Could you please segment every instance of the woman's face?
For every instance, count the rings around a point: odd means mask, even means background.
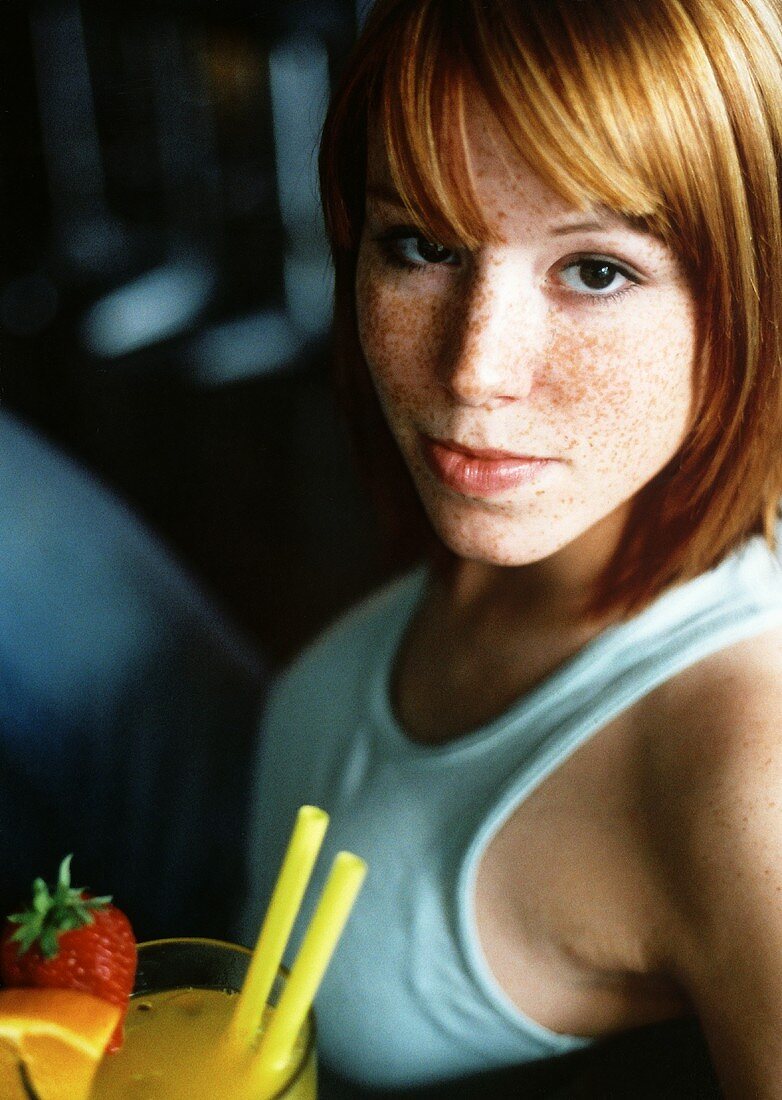
[[[468,141],[480,205],[493,237],[474,250],[426,239],[395,200],[383,148],[377,145],[370,150],[366,218],[359,253],[356,291],[360,342],[386,416],[435,529],[457,555],[488,563],[519,565],[542,560],[591,529],[615,533],[631,499],[675,455],[687,433],[691,417],[696,324],[694,300],[676,257],[657,239],[633,228],[623,218],[599,208],[585,213],[567,205],[515,155],[486,108],[477,104],[468,116]]]

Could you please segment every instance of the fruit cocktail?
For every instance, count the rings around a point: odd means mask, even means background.
[[[103,1059],[93,1087],[93,1100],[273,1100],[316,1100],[315,1025],[310,1011],[295,1043],[282,1082],[278,1076],[269,1076],[256,1056],[257,1043],[248,1047],[230,1042],[230,1024],[252,955],[247,949],[218,941],[199,939],[173,939],[139,945],[136,985],[125,1025],[125,1041],[121,1051]],[[271,993],[269,1012],[273,1010],[285,981],[282,975]]]
[[[367,864],[352,852],[337,852],[289,973],[280,964],[328,824],[328,814],[315,806],[300,808],[254,951],[215,940],[183,939],[151,941],[138,950],[128,918],[105,897],[97,898],[70,883],[70,856],[62,862],[57,884],[51,890],[41,878],[35,880],[31,905],[8,918],[0,936],[0,975],[7,988],[0,989],[0,1094],[3,1100],[212,1100],[316,1100],[316,1070],[313,1001],[365,877]],[[123,1021],[127,1012],[126,1038],[123,1043]]]

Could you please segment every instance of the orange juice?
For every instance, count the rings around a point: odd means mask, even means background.
[[[230,1038],[230,1023],[249,958],[245,949],[210,941],[174,940],[139,946],[139,976],[126,1021],[124,1045],[120,1051],[103,1059],[93,1087],[92,1100],[277,1100],[316,1100],[316,1060],[312,1017],[307,1020],[282,1077],[262,1073],[256,1055],[257,1043],[239,1048]]]

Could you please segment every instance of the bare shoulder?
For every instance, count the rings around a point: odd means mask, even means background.
[[[729,1095],[778,1096],[769,1083],[782,1077],[782,629],[774,629],[707,658],[654,693],[645,711],[643,749],[644,827],[667,904],[665,959],[699,1014]]]
[[[742,799],[770,785],[779,792],[782,810],[782,626],[750,638],[709,656],[667,682],[650,696],[644,709],[645,746],[648,752],[650,783],[663,782],[675,802],[682,796],[688,801],[720,792],[726,799],[731,792]]]
[[[669,857],[679,871],[682,860],[696,860],[708,850],[711,868],[723,845],[735,848],[737,832],[748,836],[770,830],[778,834],[782,845],[782,627],[733,645],[697,663],[657,689],[644,704],[641,781],[649,811],[648,820],[662,858]]]

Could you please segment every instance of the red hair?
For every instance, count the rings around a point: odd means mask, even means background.
[[[355,270],[363,221],[369,125],[383,135],[393,180],[411,216],[434,239],[446,237],[473,246],[486,230],[470,183],[464,140],[465,93],[477,89],[485,98],[515,149],[562,198],[577,206],[606,205],[661,238],[682,260],[699,304],[699,360],[695,377],[697,412],[692,430],[674,460],[637,494],[619,546],[588,600],[594,614],[636,611],[670,585],[690,579],[714,565],[753,534],[762,533],[773,547],[782,483],[782,217],[780,206],[782,147],[782,28],[778,6],[768,0],[423,0],[378,0],[335,91],[325,125],[320,156],[322,202],[335,266],[335,332],[338,381],[383,514],[407,558],[419,551],[432,535],[379,408],[360,348],[355,317]]]

